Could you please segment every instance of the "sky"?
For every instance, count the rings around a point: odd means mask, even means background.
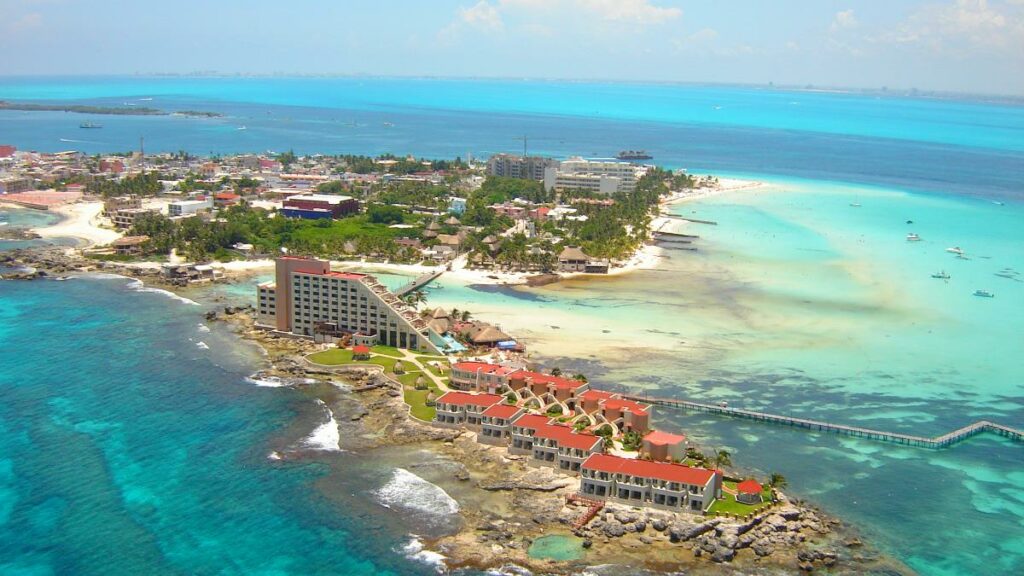
[[[108,0],[0,0],[0,75],[123,74],[145,73],[348,74],[674,81],[932,90],[1024,96],[1024,0],[591,0],[178,0],[167,2]]]

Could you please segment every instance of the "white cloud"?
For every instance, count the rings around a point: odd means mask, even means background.
[[[491,4],[486,0],[481,0],[470,8],[460,8],[457,15],[459,20],[469,26],[480,29],[493,31],[502,29],[504,26],[502,18],[498,8]]]
[[[868,38],[872,42],[886,44],[916,45],[933,52],[944,53],[957,57],[963,57],[973,52],[981,52],[992,55],[1009,54],[1020,56],[1024,55],[1024,14],[1019,8],[1024,2],[1014,1],[998,5],[990,5],[987,0],[956,0],[950,3],[921,8],[896,27]]]
[[[852,8],[836,13],[831,24],[830,29],[834,31],[853,28],[857,27],[859,23]]]
[[[577,7],[605,20],[613,21],[630,22],[641,24],[656,24],[682,17],[682,10],[674,7],[662,7],[651,4],[649,0],[576,0],[575,3]]]
[[[2,29],[10,34],[14,34],[39,28],[42,24],[43,18],[40,13],[32,12],[10,20],[3,25]]]

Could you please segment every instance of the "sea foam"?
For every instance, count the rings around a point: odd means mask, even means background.
[[[401,551],[408,559],[422,563],[432,567],[439,573],[443,573],[447,570],[444,562],[445,558],[442,554],[429,550],[425,549],[422,543],[416,536],[412,536],[411,540],[401,547]]]
[[[338,428],[338,424],[334,417],[333,412],[322,401],[316,400],[326,411],[328,415],[328,421],[318,426],[303,442],[304,446],[312,449],[328,451],[341,451],[339,446],[340,438],[340,433]]]
[[[189,305],[199,306],[199,303],[187,298],[178,295],[166,290],[150,287],[146,287],[142,281],[138,280],[133,280],[127,284],[127,288],[139,292],[155,293],[164,295],[170,298]]]
[[[460,505],[440,487],[403,468],[396,468],[393,472],[390,480],[376,492],[380,502],[390,508],[405,509],[446,518],[457,513]]]

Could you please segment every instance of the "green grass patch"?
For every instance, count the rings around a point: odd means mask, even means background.
[[[345,218],[332,221],[329,225],[311,221],[304,221],[300,223],[298,229],[292,233],[292,240],[301,243],[320,244],[342,240],[353,240],[359,238],[393,238],[401,236],[419,236],[420,229],[390,228],[388,224],[370,222],[365,213]],[[412,215],[406,215],[406,224],[417,224],[419,219]]]
[[[765,487],[762,493],[762,503],[753,505],[738,502],[733,494],[723,491],[723,498],[716,500],[709,509],[709,514],[713,515],[728,514],[734,514],[743,516],[759,510],[766,507],[771,503],[771,487]],[[727,481],[722,485],[734,491],[736,490],[736,483]]]
[[[351,349],[343,349],[336,348],[315,353],[307,357],[312,362],[323,365],[339,365],[353,363],[353,355]]]
[[[389,346],[381,345],[376,345],[371,348],[371,351],[374,353],[379,354],[396,358],[403,358],[404,354],[397,348]]]
[[[436,414],[436,409],[432,406],[426,406],[426,400],[430,390],[417,390],[407,387],[404,390],[404,400],[410,407],[410,414],[416,418],[428,422],[433,420]]]

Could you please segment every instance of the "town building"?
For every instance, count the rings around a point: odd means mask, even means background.
[[[625,162],[598,160],[587,160],[577,157],[562,162],[556,167],[546,167],[543,178],[545,190],[567,191],[574,190],[607,195],[619,192],[631,192],[635,189],[636,183],[650,168]]]
[[[550,466],[564,471],[573,472],[579,471],[583,462],[593,455],[600,453],[603,449],[603,438],[589,433],[578,433],[568,426],[556,424],[547,424],[536,428],[533,435],[533,445],[530,463]]]
[[[13,194],[30,191],[34,189],[33,179],[20,176],[8,176],[0,179],[0,194]]]
[[[606,261],[601,261],[593,259],[577,247],[571,246],[567,246],[558,254],[558,268],[560,272],[575,273],[608,273],[610,264]]]
[[[646,461],[604,454],[595,454],[588,457],[581,466],[581,482],[580,493],[583,497],[615,501],[634,506],[643,506],[695,513],[704,513],[721,494],[721,475],[711,470],[690,467],[679,464]]]
[[[212,209],[214,205],[212,197],[211,198],[190,200],[173,201],[168,204],[168,215],[171,217],[181,217],[194,215],[204,210]]]
[[[544,179],[546,168],[558,168],[559,162],[551,158],[532,156],[525,157],[502,153],[492,156],[487,163],[487,174],[493,176],[535,180],[539,181]]]
[[[117,196],[104,199],[103,216],[110,217],[119,210],[126,209],[132,209],[141,208],[142,205],[141,198],[137,196]]]
[[[159,212],[155,210],[142,208],[119,209],[111,215],[111,220],[115,228],[126,230],[132,228],[139,217],[152,214],[158,214]]]
[[[551,419],[545,416],[527,413],[513,420],[512,424],[511,441],[508,451],[513,454],[522,454],[533,455],[534,438],[537,431],[541,428],[550,425]]]
[[[482,426],[483,413],[488,409],[502,402],[502,396],[490,394],[473,394],[457,391],[446,393],[437,399],[435,403],[436,413],[434,423],[449,427],[465,427],[479,431]]]
[[[457,362],[451,365],[450,382],[452,387],[461,390],[485,392],[500,394],[508,389],[508,375],[516,371],[514,369],[499,365],[481,362]]]
[[[358,201],[349,196],[314,194],[297,194],[284,200],[281,214],[286,217],[311,219],[334,218],[340,218],[346,215],[358,212],[359,208]]]
[[[242,199],[240,195],[230,192],[219,192],[214,195],[214,206],[218,208],[224,208],[236,205],[240,203]]]
[[[142,254],[144,246],[149,240],[149,236],[143,235],[138,236],[128,236],[117,239],[110,245],[113,247],[115,254],[125,256],[136,256]]]
[[[478,441],[482,443],[507,446],[511,440],[512,422],[524,413],[524,409],[518,406],[501,403],[493,405],[484,410],[481,415],[481,430],[478,436]]]
[[[381,344],[433,353],[441,353],[430,340],[430,328],[417,312],[370,275],[331,271],[328,261],[288,256],[277,259],[275,282],[262,284],[257,289],[258,314],[257,322],[260,326],[318,341],[332,341],[345,335],[364,334]]]

